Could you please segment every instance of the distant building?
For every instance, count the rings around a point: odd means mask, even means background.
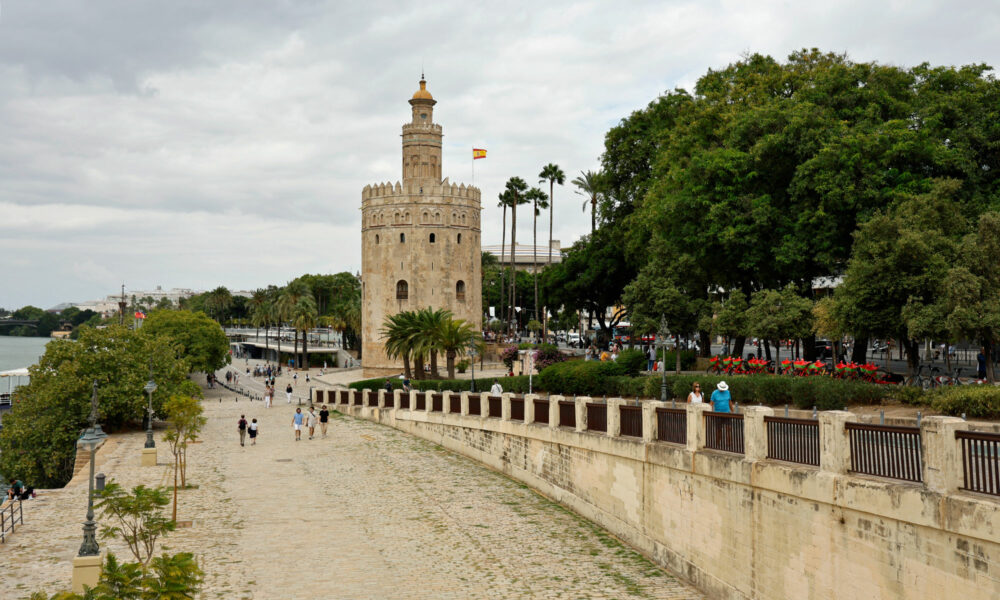
[[[523,245],[517,242],[514,246],[514,264],[516,269],[531,273],[543,269],[550,261],[550,247],[542,245]],[[509,265],[511,248],[510,244],[496,245],[483,245],[483,251],[495,256],[497,260],[505,265]],[[561,245],[559,240],[552,240],[551,251],[551,264],[559,264],[562,258],[561,251]]]

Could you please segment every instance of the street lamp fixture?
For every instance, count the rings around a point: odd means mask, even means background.
[[[470,393],[476,393],[475,380],[475,361],[476,353],[475,348],[469,347],[468,354],[469,358],[471,367],[471,376]]]
[[[93,384],[92,400],[91,404],[90,425],[77,442],[77,448],[90,453],[88,508],[87,519],[83,527],[83,542],[77,555],[81,557],[100,555],[100,548],[96,538],[96,523],[94,519],[93,501],[95,486],[95,468],[96,452],[103,444],[107,437],[100,425],[96,423],[97,417],[97,385],[96,380]]]
[[[152,395],[157,389],[157,385],[153,379],[152,357],[150,360],[150,379],[143,388],[148,396],[147,419],[147,426],[145,448],[155,448],[155,442],[153,436],[152,425],[152,421],[154,413],[152,406]]]

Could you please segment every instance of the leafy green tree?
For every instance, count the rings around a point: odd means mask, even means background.
[[[173,394],[201,395],[198,386],[189,380],[187,363],[180,356],[180,349],[171,341],[151,336],[145,329],[135,330],[113,325],[101,330],[83,327],[78,341],[55,340],[46,345],[46,351],[37,364],[29,368],[30,383],[15,390],[12,410],[4,416],[4,426],[0,433],[0,471],[40,487],[62,487],[72,476],[76,440],[87,423],[93,382],[98,383],[100,421],[107,430],[113,431],[130,424],[139,425],[146,413],[147,399],[143,389],[149,378],[149,360],[153,360],[153,375],[159,389],[153,396],[153,409],[162,415],[163,399]]]
[[[221,324],[225,320],[229,310],[233,306],[234,300],[232,295],[227,288],[220,286],[207,293],[205,300],[205,305],[206,311],[217,321]]]
[[[186,455],[188,444],[196,439],[198,434],[207,421],[202,415],[203,409],[200,402],[194,397],[183,395],[170,396],[164,407],[168,420],[168,429],[164,436],[174,457],[173,513],[172,519],[175,523],[177,519],[177,501],[178,477],[181,477],[181,486],[186,486]]]
[[[10,318],[17,320],[38,320],[47,313],[42,309],[29,305],[27,305],[14,311]]]
[[[211,373],[231,363],[229,352],[229,343],[221,326],[202,312],[193,313],[186,310],[156,310],[148,315],[142,328],[145,332],[154,337],[168,339],[179,347],[182,356],[187,363],[190,372]]]
[[[175,528],[175,522],[165,518],[161,511],[170,501],[164,488],[148,488],[142,485],[135,486],[130,493],[112,479],[99,494],[100,501],[96,506],[101,512],[101,519],[113,523],[102,528],[102,537],[106,538],[121,537],[137,561],[145,568],[154,556],[156,543],[159,538]]]
[[[733,350],[733,354],[741,355],[743,350],[742,342],[745,338],[749,329],[747,314],[749,306],[746,296],[736,289],[725,301],[716,302],[713,306],[714,318],[712,322],[712,333],[739,341]]]
[[[752,295],[747,313],[748,329],[749,333],[764,340],[769,340],[775,348],[774,367],[777,374],[780,364],[780,348],[782,340],[803,338],[813,331],[813,302],[799,295],[792,284],[780,290],[760,290]]]
[[[114,553],[108,553],[104,563],[98,585],[81,595],[69,592],[59,592],[52,596],[48,600],[195,600],[204,580],[204,574],[191,553],[182,553],[170,555],[165,554],[152,559],[148,567],[144,568],[142,563],[120,563]],[[47,600],[47,597],[43,592],[37,592],[31,596],[29,600]]]

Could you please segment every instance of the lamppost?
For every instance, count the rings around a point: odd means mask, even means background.
[[[152,395],[157,389],[157,385],[153,379],[153,375],[152,356],[150,359],[150,376],[149,380],[143,389],[148,395],[147,419],[148,421],[146,435],[146,440],[144,448],[155,448],[155,442],[153,437],[152,424],[152,420],[154,412],[152,406]]]
[[[476,393],[475,382],[475,362],[476,352],[474,347],[470,347],[467,354],[468,354],[470,361],[471,369],[471,376],[470,393]]]
[[[667,399],[666,358],[666,349],[669,332],[667,321],[665,315],[661,317],[660,328],[657,334],[657,345],[661,348],[663,357],[661,369],[661,401],[665,403]]]
[[[77,441],[77,447],[81,450],[89,452],[90,456],[88,506],[87,519],[83,527],[83,542],[78,553],[78,557],[98,556],[100,549],[95,535],[96,529],[96,524],[94,520],[93,499],[95,483],[95,460],[96,452],[103,444],[107,436],[103,431],[100,425],[96,423],[97,417],[97,381],[93,385],[91,413],[89,418],[90,426]]]

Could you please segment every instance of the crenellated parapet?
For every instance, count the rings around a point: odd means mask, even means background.
[[[473,201],[477,203],[481,201],[481,191],[477,188],[470,185],[450,183],[446,179],[439,184],[423,184],[417,181],[402,183],[398,181],[367,185],[362,189],[362,196],[363,208],[366,201],[377,199],[384,199],[391,200],[396,199],[400,201],[417,200],[424,202],[437,198],[448,199],[460,199]]]

